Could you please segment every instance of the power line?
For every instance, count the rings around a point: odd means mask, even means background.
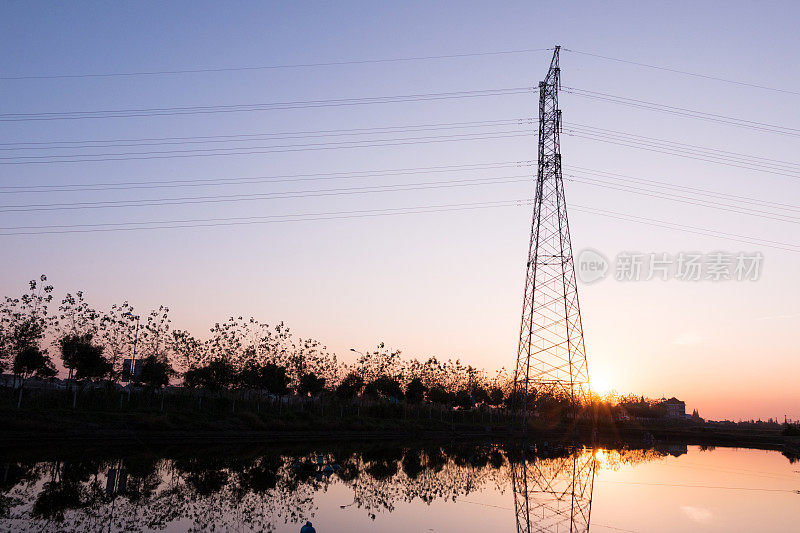
[[[618,140],[613,137],[605,135],[583,134],[567,130],[564,133],[569,136],[579,138],[596,141],[668,155],[676,156],[694,160],[714,163],[726,166],[771,174],[795,178],[800,177],[800,172],[796,171],[791,171],[771,170],[761,163],[749,163],[746,161],[738,161],[734,159],[717,157],[708,154],[694,155],[690,152],[633,141]]]
[[[586,133],[624,139],[656,146],[661,146],[697,154],[734,160],[758,161],[780,169],[795,169],[800,170],[800,163],[763,157],[750,154],[746,154],[674,141],[665,139],[643,136],[621,131],[596,127],[588,125],[569,123],[566,128]]]
[[[415,214],[523,205],[530,205],[531,199],[517,199],[503,201],[437,205],[431,206],[419,206],[403,208],[390,208],[366,210],[279,215],[271,215],[259,217],[247,217],[195,219],[181,221],[131,222],[116,224],[94,224],[59,226],[22,226],[7,228],[0,228],[1,231],[22,229],[26,230],[33,229],[37,231],[16,231],[0,235],[27,235],[124,231],[231,226],[288,222],[330,220],[394,215]],[[43,228],[61,228],[42,231],[38,230]],[[143,224],[156,224],[147,227]],[[101,227],[114,225],[118,227]]]
[[[620,174],[573,165],[567,165],[564,169],[574,169],[581,171],[588,172],[589,174],[613,180],[639,184],[643,184],[669,190],[674,190],[702,196],[710,196],[747,204],[751,204],[769,207],[774,209],[794,211],[800,210],[800,205],[782,203],[769,201],[755,198],[736,195],[694,187],[682,186],[669,183],[662,181],[643,178]]]
[[[140,76],[177,75],[188,74],[270,70],[308,68],[352,65],[423,61],[477,57],[522,54],[552,50],[554,48],[539,48],[535,49],[523,49],[435,55],[353,60],[322,62],[232,67],[183,69],[171,70],[141,71],[109,73],[55,74],[33,75],[0,76],[0,80],[8,81],[17,80],[36,80],[59,79],[127,77]]]
[[[216,195],[152,199],[59,203],[0,206],[0,213],[66,210],[134,207],[232,202],[259,200],[288,199],[327,196],[421,190],[460,187],[507,183],[529,182],[533,177],[527,174],[496,177],[394,184],[386,185],[338,188],[231,195]]]
[[[499,184],[526,181],[531,177],[527,174],[519,175],[408,183],[341,188],[225,195],[189,196],[152,199],[38,204],[0,206],[0,212],[19,212],[90,208],[139,207],[165,205],[247,201],[252,200],[266,200],[318,196],[411,190],[422,188],[439,188],[439,186],[454,186]],[[612,184],[578,174],[568,174],[571,180],[581,183],[686,203],[786,222],[799,223],[800,219],[786,214],[777,216],[770,212],[757,210],[668,192],[654,191],[633,186]]]
[[[321,143],[309,143],[289,145],[278,145],[270,147],[254,147],[235,149],[230,149],[226,152],[216,152],[192,150],[186,151],[172,151],[163,155],[136,155],[113,157],[91,157],[27,161],[10,161],[0,162],[1,165],[47,164],[60,163],[93,162],[166,159],[177,158],[227,156],[311,151],[399,146],[481,140],[502,139],[531,136],[537,134],[532,131],[518,133],[514,130],[507,132],[498,132],[494,135],[468,134],[457,136],[435,136],[399,139],[384,139],[365,141],[356,141]],[[131,154],[144,154],[142,151]]]
[[[71,141],[56,141],[0,143],[0,151],[25,150],[42,150],[72,148],[127,147],[134,146],[155,146],[177,144],[211,143],[256,140],[263,138],[299,138],[361,135],[377,133],[388,133],[436,130],[461,129],[489,126],[518,125],[533,125],[536,119],[529,117],[480,121],[437,123],[366,128],[357,128],[279,132],[264,132],[249,134],[237,134],[223,135],[112,139],[87,139]]]
[[[758,491],[769,492],[779,492],[798,493],[798,490],[786,489],[778,489],[754,487],[717,486],[668,483],[636,482],[629,481],[597,480],[602,483],[613,483],[635,485],[658,486],[670,487],[691,488],[713,489],[720,490]]]
[[[92,224],[53,226],[21,226],[0,228],[0,236],[78,233],[190,228],[247,225],[286,222],[312,221],[372,217],[399,214],[418,214],[498,207],[505,207],[529,205],[534,199],[528,198],[483,202],[426,206],[416,206],[404,208],[388,208],[367,210],[277,215],[271,215],[259,217],[242,217],[211,219],[195,219],[171,221],[139,222],[128,222],[112,224]],[[692,226],[681,225],[659,220],[610,211],[600,210],[586,206],[573,206],[574,209],[591,214],[668,229],[755,245],[773,248],[785,251],[800,253],[800,248],[793,244],[761,239],[756,237],[720,232]]]
[[[761,201],[702,189],[678,186],[652,180],[622,176],[602,171],[580,167],[574,167],[611,180],[627,182],[621,185],[579,173],[567,173],[567,178],[573,182],[662,199],[789,223],[799,223],[798,217],[750,208],[697,197],[708,196],[728,202],[743,203],[791,211],[800,211],[800,206]],[[158,199],[23,205],[11,206],[0,206],[0,211],[47,210],[110,207],[138,207],[154,205],[171,205],[175,203],[205,203],[209,201],[224,201],[228,202],[263,199],[290,198],[336,192],[381,192],[422,185],[439,185],[469,183],[483,185],[508,182],[522,176],[503,176],[499,178],[482,178],[348,188],[277,192],[271,193],[162,198]],[[488,168],[531,167],[531,161],[477,166],[431,167],[390,172],[386,173],[329,175],[302,175],[290,177],[273,177],[263,180],[267,182],[290,182],[307,180],[364,178],[384,175],[389,176],[436,172],[453,172],[483,170]],[[223,179],[221,184],[251,184],[255,181],[229,181],[243,178]],[[44,188],[32,192],[62,192],[63,189]],[[633,186],[626,183],[644,184],[657,190]],[[165,185],[143,185],[142,188],[159,188]],[[189,183],[190,186],[209,185],[204,181],[200,183]],[[87,188],[67,189],[67,192],[83,191]],[[165,186],[187,186],[184,184],[169,184]],[[14,190],[1,192],[31,192]],[[104,187],[99,190],[118,190]],[[124,190],[137,187],[120,187]]]
[[[378,147],[437,142],[483,140],[528,135],[533,135],[534,131],[518,130],[495,130],[495,131],[412,137],[365,139],[346,141],[276,145],[211,148],[191,148],[187,149],[45,155],[41,156],[12,156],[0,157],[0,165],[41,164],[156,159],[184,157],[223,156],[347,148]],[[792,177],[800,177],[800,164],[796,163],[683,143],[579,124],[567,125],[565,133],[571,136],[684,157],[692,159]],[[304,137],[281,136],[276,133],[272,140],[285,139],[327,137],[326,133]],[[391,134],[415,129],[398,127]],[[520,119],[520,123],[524,124],[526,119]],[[428,131],[423,127],[419,131]]]
[[[659,153],[689,157],[693,159],[727,164],[737,163],[736,167],[760,171],[774,170],[781,175],[796,176],[800,171],[800,164],[796,163],[667,140],[637,135],[620,131],[572,123],[567,126],[567,134],[586,139],[595,140],[642,149],[653,149]],[[530,123],[530,118],[504,120],[433,124],[376,128],[366,128],[251,134],[224,136],[173,137],[163,139],[200,139],[192,142],[203,144],[206,139],[222,139],[207,142],[226,142],[239,140],[243,136],[247,142],[263,136],[271,140],[313,138],[346,135],[364,135],[383,132],[392,133],[480,127],[484,125],[495,126],[512,124],[523,125]],[[125,160],[127,155],[142,158],[149,155],[184,154],[188,157],[195,155],[232,155],[257,149],[271,149],[270,147],[244,146],[240,147],[159,151],[144,151],[117,153],[96,153],[54,154],[43,156],[12,156],[0,157],[0,164],[79,162],[99,160]],[[468,140],[474,136],[485,135],[481,133],[421,137],[416,139],[442,139],[447,138]],[[395,139],[365,139],[349,142],[354,146],[359,143],[376,143],[380,145]],[[498,135],[517,131],[507,130],[490,132]],[[330,143],[334,146],[348,147],[348,142],[340,144]],[[147,143],[140,146],[158,145],[161,143]],[[314,144],[288,146],[320,146]],[[30,149],[43,149],[39,147],[24,147]],[[180,140],[173,144],[184,144]],[[11,150],[11,148],[0,148],[0,150]]]
[[[168,150],[156,150],[125,152],[107,152],[99,153],[0,157],[0,165],[110,161],[141,159],[219,155],[235,155],[251,153],[270,153],[278,151],[292,151],[389,146],[435,142],[478,140],[533,135],[535,131],[515,129],[497,131],[428,136],[363,139],[348,141],[342,141],[235,147],[213,148],[199,148]],[[293,139],[286,136],[287,140]]]
[[[662,199],[740,214],[789,223],[800,224],[800,217],[788,215],[773,214],[767,211],[763,211],[748,209],[712,201],[699,199],[683,196],[644,189],[635,187],[610,184],[595,180],[571,176],[568,180],[575,182],[608,189]]]
[[[787,94],[796,95],[800,95],[800,92],[757,84],[751,82],[747,82],[692,72],[668,67],[627,60],[599,54],[566,48],[562,48],[562,50],[586,56],[627,64],[653,69],[670,72],[687,76],[722,82],[732,84]]]
[[[207,114],[222,113],[302,109],[331,107],[429,101],[514,95],[530,93],[535,89],[531,87],[513,87],[507,88],[434,93],[429,93],[353,98],[262,103],[203,106],[151,108],[83,111],[21,113],[8,113],[0,114],[0,122],[95,119],[142,117]]]
[[[580,172],[566,174],[568,181],[624,192],[788,223],[800,223],[800,219],[790,214],[775,213],[774,209],[800,212],[800,206],[770,202],[690,187],[683,187],[653,180],[618,175],[604,171],[580,167],[566,167],[575,168]],[[480,185],[515,182],[522,175],[493,178],[481,178],[376,186],[247,194],[112,201],[0,206],[0,212],[6,211],[51,210],[112,207],[137,207],[191,203],[228,202],[304,197],[342,193],[387,192],[425,185],[473,184]],[[265,182],[288,182],[312,180],[347,179],[381,176],[391,176],[423,173],[472,171],[493,168],[530,167],[533,162],[500,162],[487,164],[428,167],[373,172],[279,176],[259,178],[223,178],[200,180],[176,180],[180,183],[154,181],[155,185],[138,185],[115,187],[101,187],[97,190],[124,190],[140,188],[146,189],[167,187],[206,186],[210,184],[241,185]],[[40,189],[27,189],[23,186],[0,192],[70,192],[96,190],[91,187],[79,187],[72,189],[65,189],[58,186],[44,186]],[[737,204],[749,204],[772,209],[765,211]],[[625,183],[608,183],[608,179]],[[642,183],[651,189],[641,187]],[[711,200],[701,196],[711,196]]]
[[[661,112],[678,116],[746,128],[754,130],[790,136],[800,136],[800,129],[771,124],[718,114],[710,113],[684,108],[605,93],[569,87],[563,87],[563,91],[576,96],[604,101],[611,103],[637,108]]]
[[[718,231],[705,228],[674,223],[657,219],[653,219],[617,212],[597,209],[590,206],[584,206],[572,204],[570,209],[584,212],[610,218],[642,224],[700,235],[720,238],[752,245],[758,245],[793,252],[800,252],[800,247],[795,244],[788,243],[763,239],[756,237]]]
[[[95,183],[26,185],[20,186],[0,186],[0,194],[13,194],[68,192],[170,188],[209,186],[242,185],[264,183],[273,183],[346,179],[359,179],[391,176],[451,172],[466,172],[480,170],[510,168],[523,168],[533,166],[533,161],[518,160],[456,165],[399,168],[359,171],[332,172],[222,178],[208,178],[130,181]]]

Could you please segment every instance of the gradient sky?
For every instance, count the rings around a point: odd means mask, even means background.
[[[284,321],[300,336],[317,338],[348,361],[350,346],[364,350],[382,341],[412,357],[455,357],[490,370],[514,365],[531,213],[529,205],[446,213],[222,227],[1,237],[0,294],[19,294],[28,280],[45,271],[58,293],[82,289],[98,308],[127,299],[140,311],[167,304],[175,325],[203,336],[212,323],[234,315],[252,316],[269,323]],[[272,4],[199,2],[63,3],[4,2],[0,8],[0,71],[3,77],[152,71],[298,64],[563,47],[799,92],[800,10],[795,3],[673,2],[667,4],[571,2],[568,6],[473,2],[356,2]],[[574,250],[592,248],[612,258],[621,252],[763,252],[765,266],[759,282],[604,282],[579,286],[591,376],[623,392],[677,396],[710,418],[800,417],[797,280],[798,253],[607,218],[574,209],[569,213]],[[0,114],[198,106],[348,98],[535,86],[546,72],[551,51],[434,60],[171,75],[0,80]],[[247,155],[46,164],[0,164],[1,185],[98,183],[361,171],[535,159],[535,136]],[[106,119],[0,122],[1,143],[243,134],[398,126],[537,117],[537,98],[532,94],[293,110]],[[397,192],[208,204],[0,213],[1,227],[86,224],[329,212],[528,198],[534,194],[532,181]],[[800,128],[800,96],[637,67],[565,51],[561,60],[563,85],[790,127]],[[563,136],[563,163],[786,204],[800,204],[800,177],[771,174]],[[699,121],[562,94],[564,124],[577,123],[800,164],[797,137]],[[568,182],[565,189],[569,203],[798,245],[798,225]],[[339,180],[105,192],[2,194],[2,206],[272,192],[520,175],[526,168]],[[442,131],[383,135],[395,137],[464,133]],[[84,153],[131,151],[127,148],[95,148]],[[32,154],[19,150],[4,150],[3,158]],[[262,140],[243,147],[288,143]],[[475,131],[520,130],[516,125]]]

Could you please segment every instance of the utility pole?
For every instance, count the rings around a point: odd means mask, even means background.
[[[569,399],[574,417],[578,405],[590,401],[589,380],[571,241],[564,193],[560,144],[561,114],[558,103],[558,92],[560,88],[559,46],[556,46],[547,75],[539,85],[539,122],[537,179],[517,357],[514,376],[514,409],[518,412],[521,408],[523,430],[526,426],[529,394],[562,393]]]

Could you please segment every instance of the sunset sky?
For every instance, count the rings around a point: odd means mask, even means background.
[[[565,174],[601,171],[634,178],[621,188],[580,179],[565,182],[574,252],[592,248],[611,260],[621,253],[763,253],[762,273],[757,281],[617,281],[613,279],[578,286],[591,379],[623,393],[676,396],[708,418],[800,418],[798,267],[800,263],[800,131],[799,8],[795,3],[693,2],[661,4],[572,2],[567,6],[529,2],[287,3],[68,3],[5,2],[0,10],[0,206],[0,295],[18,295],[30,280],[45,272],[60,296],[81,289],[97,308],[128,300],[141,312],[166,304],[175,325],[203,337],[211,325],[230,316],[253,316],[269,324],[285,321],[298,336],[317,338],[345,359],[382,341],[410,357],[452,357],[489,370],[514,366],[532,208],[526,204],[452,210],[455,204],[531,199],[535,167],[517,163],[536,159],[537,85],[547,71],[554,44],[561,45],[563,131],[562,150]],[[622,190],[649,180],[677,187],[701,189],[738,197],[735,210],[715,209]],[[573,124],[681,143],[680,156],[577,137]],[[143,116],[70,119],[41,113],[160,109],[289,102],[288,109],[134,112]],[[712,114],[668,113],[579,96],[572,88]],[[230,218],[301,215],[307,220],[231,225]],[[317,101],[404,95],[428,96],[357,105]],[[188,226],[209,223],[230,225],[141,230],[131,223],[179,221]],[[8,187],[89,184],[83,190],[18,192]],[[733,83],[606,59],[598,55],[741,82]],[[433,94],[506,89],[508,94],[443,98]],[[632,216],[695,228],[694,233],[630,220]],[[237,136],[215,144],[201,138],[184,145],[163,138]],[[8,144],[98,140],[102,142],[62,147]],[[387,215],[387,208],[442,209],[450,211]],[[162,182],[217,179],[229,182],[172,186]],[[699,147],[724,151],[715,158],[686,152]],[[150,201],[148,205],[113,207],[95,202]],[[43,235],[42,225],[81,231]],[[251,195],[277,192],[290,198],[254,199]],[[208,155],[219,148],[236,148],[234,155]],[[698,233],[739,234],[738,241]],[[52,155],[69,155],[73,162],[53,162]],[[722,116],[751,121],[736,125]],[[264,178],[233,183],[231,178]]]

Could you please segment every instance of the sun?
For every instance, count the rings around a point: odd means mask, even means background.
[[[611,383],[606,376],[602,375],[596,375],[591,378],[590,385],[591,391],[595,394],[602,397],[606,396],[612,391],[612,387]]]

